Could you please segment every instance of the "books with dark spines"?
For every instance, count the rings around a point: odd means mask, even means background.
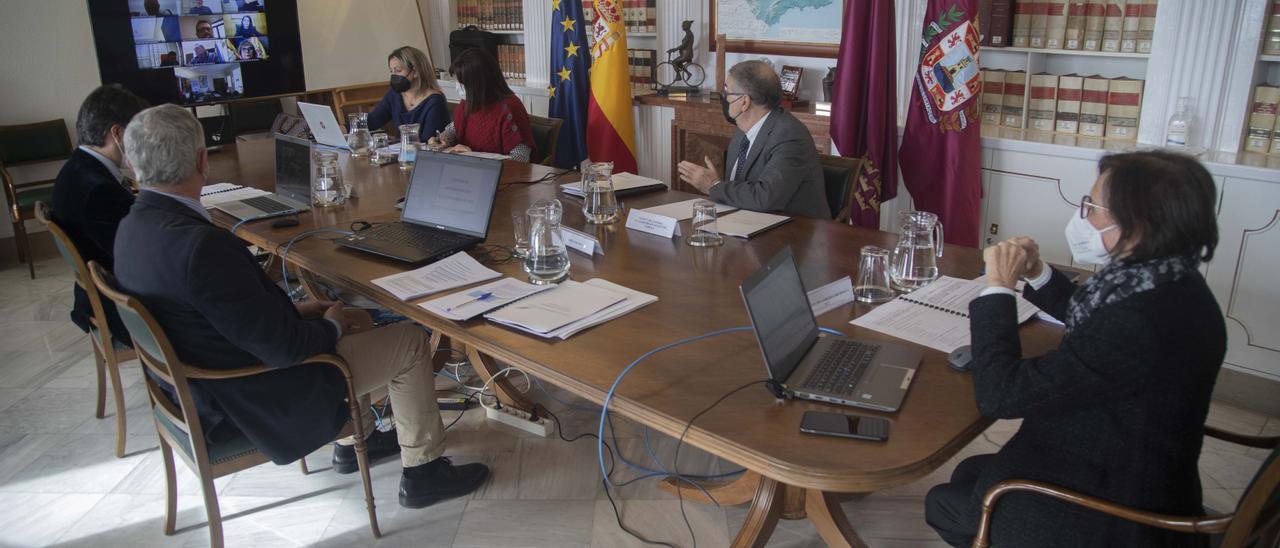
[[[1151,53],[1151,45],[1154,33],[1157,10],[1157,0],[1143,0],[1137,36],[1136,49],[1137,53]]]
[[[1056,100],[1059,76],[1046,73],[1038,73],[1030,76],[1030,86],[1027,115],[1029,128],[1042,131],[1051,131],[1055,130]]]
[[[1102,42],[1101,51],[1106,52],[1119,52],[1120,42],[1122,37],[1126,4],[1125,0],[1107,0]]]
[[[1046,49],[1064,49],[1067,18],[1068,0],[1049,0],[1045,3],[1047,12],[1047,30],[1045,42]]]
[[[1055,131],[1072,134],[1078,133],[1081,107],[1081,102],[1083,83],[1084,78],[1077,74],[1059,76],[1058,81],[1057,102],[1056,100]]]
[[[1139,31],[1141,15],[1145,5],[1144,0],[1128,0],[1125,6],[1125,12],[1122,26],[1122,30],[1119,51],[1126,53],[1135,53]]]
[[[1106,15],[1106,0],[1087,0],[1085,16],[1084,40],[1082,49],[1088,51],[1100,51],[1103,37]]]
[[[1079,135],[1093,137],[1104,137],[1107,112],[1107,96],[1109,88],[1109,80],[1101,76],[1096,75],[1085,77],[1082,88],[1080,111]]]
[[[1029,37],[1029,42],[1028,47],[1041,49],[1046,47],[1048,26],[1048,0],[1036,0],[1030,4],[1031,13]]]
[[[978,16],[980,45],[985,46],[990,45],[990,21],[992,5],[993,0],[979,0]]]
[[[1004,71],[996,69],[983,69],[981,73],[983,83],[981,100],[982,110],[982,123],[994,126],[1000,125],[1002,120],[1003,104]]]
[[[981,45],[995,47],[1007,47],[1011,45],[1012,36],[1014,1],[1010,0],[991,0],[990,22],[988,28],[988,34],[984,36]]]
[[[1277,120],[1277,114],[1280,110],[1280,87],[1261,85],[1255,88],[1252,107],[1250,112],[1244,150],[1252,152],[1266,152],[1270,150],[1273,137],[1272,133],[1275,129]]]
[[[1144,81],[1130,78],[1116,78],[1109,81],[1106,129],[1106,138],[1116,140],[1136,140]]]
[[[1064,31],[1063,49],[1072,50],[1082,50],[1084,37],[1085,17],[1087,2],[1083,0],[1069,0],[1067,7],[1067,12],[1066,23]]]
[[[1014,0],[1014,8],[1012,38],[1012,47],[1028,47],[1030,38],[1031,20],[1034,2],[1030,0]]]
[[[1002,116],[1002,125],[1017,128],[1022,128],[1024,119],[1024,104],[1026,89],[1026,73],[1022,71],[1005,71],[1004,80]]]

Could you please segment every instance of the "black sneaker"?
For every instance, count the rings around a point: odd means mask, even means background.
[[[441,501],[467,495],[480,487],[488,477],[489,470],[486,465],[478,463],[454,466],[448,457],[442,457],[429,463],[405,469],[402,475],[399,493],[399,505],[408,508],[423,508]]]
[[[366,438],[366,445],[370,464],[380,459],[398,454],[400,450],[395,429],[385,432],[376,430]],[[332,460],[332,469],[340,474],[349,474],[358,471],[358,463],[354,445],[335,444]]]

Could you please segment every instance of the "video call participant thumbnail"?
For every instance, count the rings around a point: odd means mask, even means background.
[[[259,13],[241,13],[239,14],[229,14],[224,16],[224,24],[226,29],[231,29],[231,37],[248,37],[263,36],[268,34],[267,23],[265,14]]]
[[[268,57],[267,48],[268,37],[262,37],[244,38],[232,39],[231,45],[228,49],[234,53],[236,60],[243,61],[249,61],[265,59]]]
[[[184,65],[189,66],[194,65],[223,63],[226,59],[221,54],[218,48],[218,41],[214,40],[206,40],[208,41],[183,42],[183,53]]]
[[[129,0],[128,4],[129,10],[131,15],[139,16],[143,15],[150,16],[174,16],[183,13],[180,0]]]
[[[152,69],[179,65],[178,55],[181,45],[177,42],[172,43],[147,44],[135,46],[139,67],[141,69]]]
[[[224,13],[247,12],[260,12],[265,9],[265,0],[223,0],[222,3]]]
[[[202,17],[185,16],[180,18],[180,22],[181,32],[183,40],[203,40],[225,38],[224,21],[222,17]]]
[[[216,0],[183,0],[183,13],[189,15],[209,15],[223,12],[223,7],[220,1]]]
[[[136,17],[131,19],[132,31],[135,44],[145,44],[175,42],[182,40],[179,17]]]
[[[177,79],[180,92],[185,103],[199,103],[237,98],[243,95],[244,85],[239,63],[174,68],[174,73]]]

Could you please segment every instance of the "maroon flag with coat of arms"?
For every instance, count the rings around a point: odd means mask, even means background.
[[[978,60],[980,38],[977,17],[977,0],[930,0],[926,10],[919,55],[919,64],[913,84],[905,132],[899,154],[899,162],[904,182],[918,210],[936,213],[940,217],[948,243],[977,247],[979,240],[979,225],[981,190],[980,155],[980,76]]]

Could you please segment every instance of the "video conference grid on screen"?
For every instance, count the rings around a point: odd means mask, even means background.
[[[266,60],[269,55],[268,25],[264,11],[265,0],[128,0],[130,18],[138,69],[172,70],[184,102],[197,103],[241,97],[245,91],[239,63]]]

